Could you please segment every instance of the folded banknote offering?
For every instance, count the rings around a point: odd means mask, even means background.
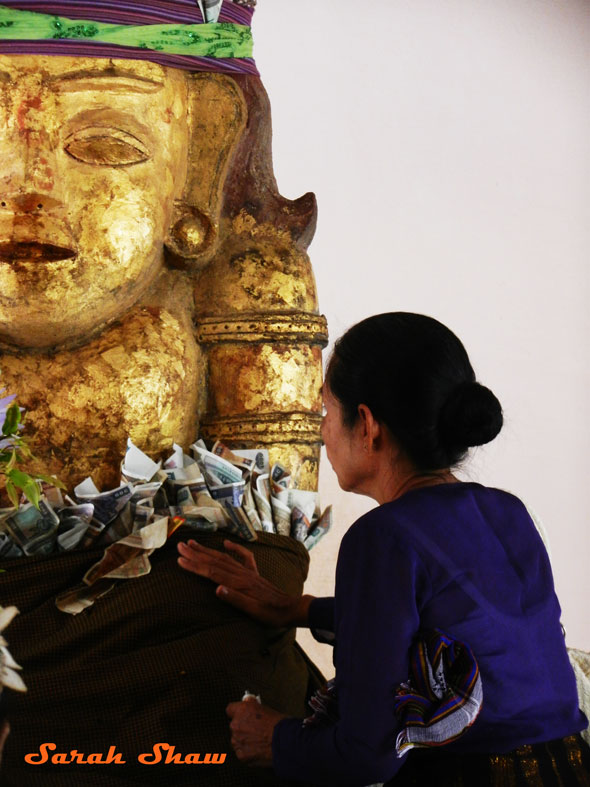
[[[201,439],[191,446],[191,455],[186,454],[181,446],[174,444],[171,456],[165,462],[155,462],[129,440],[121,469],[121,483],[117,488],[100,492],[90,477],[76,486],[71,497],[46,482],[40,482],[41,494],[38,506],[24,500],[19,507],[0,511],[0,558],[21,558],[105,546],[103,557],[87,571],[79,585],[59,595],[55,602],[62,612],[77,614],[93,604],[120,580],[144,576],[152,570],[149,558],[181,525],[202,533],[224,530],[246,542],[256,541],[261,531],[299,540],[309,551],[331,527],[331,506],[321,513],[318,493],[294,488],[290,472],[279,463],[270,466],[267,449],[232,450],[217,440],[209,451]]]

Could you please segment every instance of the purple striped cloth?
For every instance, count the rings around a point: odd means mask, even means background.
[[[5,7],[74,19],[125,25],[176,24],[200,24],[204,22],[197,0],[76,0],[6,0],[0,4]],[[20,40],[0,39],[0,54],[12,55],[21,54],[140,59],[190,71],[209,71],[233,74],[247,74],[259,76],[254,60],[250,58],[216,58],[174,54],[134,47],[125,47],[94,41],[60,39],[34,40]],[[240,25],[251,26],[254,9],[242,6],[228,0],[224,0],[218,21]]]
[[[472,651],[467,645],[448,636],[436,629],[423,632],[410,651],[410,679],[398,687],[394,701],[395,713],[403,727],[396,739],[397,756],[401,757],[414,747],[426,747],[441,746],[459,737],[475,721],[482,707],[483,697],[482,685],[478,664]]]

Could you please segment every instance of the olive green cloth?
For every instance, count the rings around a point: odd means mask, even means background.
[[[3,561],[0,566],[0,605],[16,604],[21,611],[6,633],[12,654],[21,665],[28,692],[24,696],[5,690],[3,707],[12,727],[5,749],[0,781],[3,787],[96,787],[155,784],[260,787],[285,784],[269,770],[247,768],[233,754],[225,708],[229,702],[240,700],[245,690],[260,694],[264,703],[292,716],[307,716],[306,699],[322,683],[322,676],[294,642],[294,630],[268,628],[254,622],[216,597],[213,584],[178,567],[176,542],[193,536],[182,529],[151,557],[152,572],[143,578],[119,581],[109,593],[76,617],[60,612],[55,605],[55,596],[79,583],[86,570],[99,558],[103,550]],[[310,557],[302,545],[288,538],[262,533],[258,542],[251,544],[261,574],[293,595],[301,593]],[[23,757],[48,742],[56,743],[58,752],[107,752],[112,744],[123,756],[125,765],[29,765]],[[140,765],[136,756],[151,751],[155,743],[174,744],[177,753],[227,753],[223,765]],[[218,533],[198,536],[200,543],[221,549],[222,535]]]

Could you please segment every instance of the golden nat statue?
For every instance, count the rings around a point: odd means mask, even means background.
[[[314,489],[317,484],[321,413],[321,349],[326,341],[326,321],[318,315],[315,285],[306,250],[315,229],[315,199],[310,193],[293,202],[279,196],[272,171],[269,105],[246,44],[254,0],[153,0],[119,2],[16,0],[0,5],[0,359],[2,383],[27,410],[26,429],[41,472],[56,474],[69,489],[90,474],[101,490],[117,486],[127,437],[153,457],[169,452],[174,440],[186,448],[199,435],[238,447],[268,447],[271,459],[291,468],[296,486]],[[260,627],[217,599],[213,585],[178,568],[176,542],[183,534],[153,553],[150,574],[119,584],[92,608],[74,617],[57,610],[55,596],[77,583],[104,548],[2,561],[0,604],[20,607],[7,635],[29,689],[22,697],[3,691],[0,713],[12,723],[0,776],[3,785],[145,785],[280,785],[271,773],[240,766],[231,752],[225,707],[249,689],[288,715],[306,716],[305,700],[320,678],[294,642],[294,631]],[[261,573],[291,593],[300,593],[308,564],[307,550],[295,540],[261,532],[253,547]],[[228,756],[223,765],[195,769],[172,764],[138,765],[138,757],[163,743],[184,755],[197,752]],[[25,758],[51,742],[48,752],[120,753],[126,764],[90,767],[73,761],[30,765]],[[204,543],[220,546],[221,535],[202,535]]]
[[[272,457],[293,467],[300,487],[316,486],[319,441],[321,349],[326,337],[324,318],[318,317],[314,278],[305,252],[315,225],[315,201],[311,193],[292,203],[278,195],[271,170],[269,109],[264,91],[257,77],[191,72],[140,60],[56,56],[0,55],[0,196],[0,362],[5,388],[18,393],[42,468],[59,476],[69,488],[91,473],[99,488],[116,485],[127,436],[152,456],[168,450],[175,441],[187,447],[198,434],[228,441],[236,447],[270,445]]]

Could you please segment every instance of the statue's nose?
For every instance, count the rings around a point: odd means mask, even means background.
[[[46,193],[25,190],[20,193],[11,193],[0,195],[0,209],[11,212],[16,215],[24,215],[43,212],[58,215],[62,213],[64,209],[63,203],[54,197]]]

